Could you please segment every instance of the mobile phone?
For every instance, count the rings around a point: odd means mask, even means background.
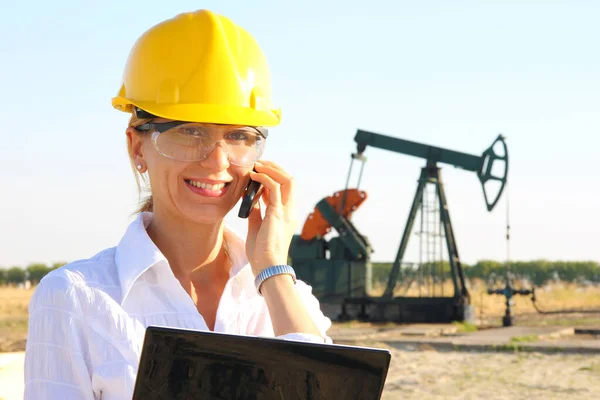
[[[263,191],[263,185],[256,181],[250,180],[244,192],[244,193],[238,215],[241,218],[247,218],[255,205],[259,200]]]

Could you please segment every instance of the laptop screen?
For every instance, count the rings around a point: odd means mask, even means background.
[[[286,399],[380,399],[391,357],[387,350],[348,346],[317,344],[293,341],[166,328],[150,327],[147,330],[138,372],[133,400],[174,399],[251,399],[255,400]]]

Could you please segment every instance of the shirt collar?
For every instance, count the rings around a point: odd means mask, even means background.
[[[137,218],[130,224],[118,245],[116,251],[115,258],[121,289],[121,304],[123,304],[127,295],[134,283],[141,274],[154,265],[162,261],[168,261],[147,234],[146,229],[149,225],[154,215],[150,212],[143,212],[138,214]]]
[[[121,306],[136,280],[148,269],[161,262],[169,263],[165,257],[148,235],[146,230],[153,218],[153,212],[143,212],[138,214],[137,218],[130,224],[116,249],[115,259],[121,288]],[[237,277],[249,265],[245,250],[245,241],[226,225],[224,232],[226,249],[232,264],[230,272],[230,278]]]

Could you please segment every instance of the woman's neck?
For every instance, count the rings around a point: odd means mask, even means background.
[[[212,224],[203,224],[193,223],[180,218],[167,215],[155,209],[152,221],[147,229],[149,236],[167,259],[173,272],[178,278],[193,282],[217,273],[229,272],[230,264],[226,261],[228,256],[223,252],[224,230],[224,225],[222,221]],[[221,269],[227,269],[227,271],[218,271]]]

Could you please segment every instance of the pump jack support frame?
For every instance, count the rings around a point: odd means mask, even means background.
[[[472,311],[470,304],[470,295],[466,286],[463,268],[460,259],[449,212],[448,206],[439,168],[435,162],[428,161],[427,166],[422,168],[415,195],[407,220],[399,249],[390,274],[385,292],[381,297],[347,298],[342,305],[342,312],[338,319],[343,320],[351,319],[348,313],[348,307],[358,306],[357,314],[358,319],[376,321],[427,322],[446,322],[470,320]],[[413,227],[417,217],[417,213],[423,200],[423,195],[427,184],[435,184],[437,199],[440,209],[440,218],[445,234],[454,289],[454,295],[450,297],[394,297],[393,293],[400,274],[400,269]]]
[[[401,264],[403,259],[419,208],[423,200],[423,193],[427,183],[435,183],[437,198],[439,202],[440,212],[440,218],[444,229],[455,294],[469,300],[469,294],[465,282],[464,272],[460,260],[457,246],[452,226],[445,193],[441,178],[440,169],[435,163],[428,163],[428,165],[422,169],[417,189],[405,228],[400,246],[391,271],[386,289],[383,297],[390,299],[393,295],[393,291],[397,282]]]

